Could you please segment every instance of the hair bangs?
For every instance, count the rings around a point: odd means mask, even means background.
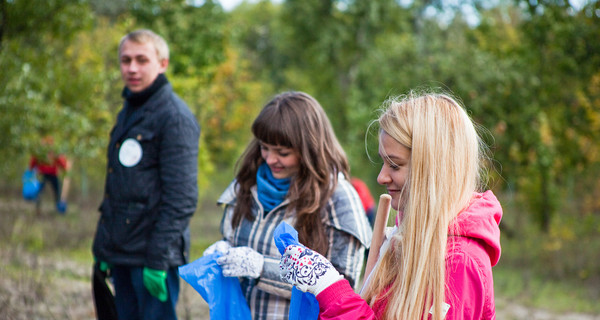
[[[290,125],[285,123],[281,114],[278,110],[280,108],[265,108],[255,120],[252,126],[252,132],[256,139],[268,144],[281,146],[289,148],[293,148],[293,146],[291,138]]]

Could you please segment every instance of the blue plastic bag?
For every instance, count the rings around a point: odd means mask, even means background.
[[[249,308],[241,290],[239,280],[235,277],[223,277],[221,268],[215,261],[223,254],[219,252],[202,257],[188,264],[178,267],[180,276],[198,292],[209,305],[210,315],[210,320],[231,320],[229,319],[251,320],[251,316]]]
[[[22,177],[23,186],[22,191],[23,198],[26,200],[32,201],[37,199],[41,187],[41,183],[38,181],[35,170],[26,170]]]
[[[309,320],[318,319],[319,311],[319,306],[318,302],[313,294],[307,292],[303,292],[299,290],[294,286],[292,290],[291,302],[289,312],[289,320]],[[274,232],[274,240],[279,252],[283,255],[286,247],[293,244],[303,246],[298,241],[298,233],[294,228],[285,222],[281,222]]]

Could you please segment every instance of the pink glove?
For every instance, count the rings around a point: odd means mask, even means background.
[[[286,249],[280,261],[281,276],[282,280],[295,286],[300,290],[304,292],[310,292],[316,296],[322,291],[334,283],[344,278],[325,257],[314,251],[305,247],[296,245],[289,245]]]

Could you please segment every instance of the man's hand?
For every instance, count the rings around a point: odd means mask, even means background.
[[[221,257],[217,259],[217,264],[219,264],[223,271],[223,275],[227,277],[244,277],[257,278],[261,275],[264,263],[264,258],[260,253],[249,247],[246,246],[242,247],[232,247]]]
[[[113,267],[112,264],[108,263],[105,261],[99,260],[95,257],[94,256],[94,260],[97,265],[98,263],[98,267],[100,271],[106,274],[108,274],[110,269]]]
[[[162,302],[167,301],[167,285],[166,287],[167,272],[164,270],[158,270],[144,267],[143,272],[143,281],[144,285],[151,295],[155,297]]]
[[[344,278],[325,257],[314,251],[305,247],[296,245],[291,245],[286,248],[280,262],[281,276],[282,280],[295,286],[300,290],[306,292],[310,292],[316,296],[322,291],[334,283]]]

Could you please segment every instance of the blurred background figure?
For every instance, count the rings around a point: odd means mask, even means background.
[[[351,184],[356,190],[362,203],[367,217],[371,227],[373,227],[375,216],[375,201],[366,183],[359,178],[355,177],[351,177]]]
[[[119,319],[138,320],[177,320],[176,307],[180,291],[178,267],[187,263],[191,240],[189,222],[196,209],[198,197],[198,158],[200,130],[199,124],[187,105],[175,92],[165,73],[169,64],[169,48],[164,38],[148,29],[140,29],[129,33],[121,39],[118,49],[120,69],[124,87],[122,91],[123,105],[110,136],[107,155],[107,167],[104,197],[100,206],[100,214],[92,248],[95,261],[94,274],[103,273],[94,282],[94,298],[98,315],[105,312],[102,306],[111,305],[109,296],[96,294],[107,291],[95,285],[102,284],[106,277],[112,277],[115,295],[114,306]]]
[[[36,152],[31,157],[29,165],[29,170],[33,170],[40,175],[40,182],[39,193],[35,199],[37,215],[41,215],[41,205],[44,187],[48,182],[53,191],[55,206],[58,213],[65,214],[67,206],[66,199],[66,187],[63,194],[59,177],[59,172],[65,175],[62,186],[65,187],[69,184],[67,174],[71,167],[71,163],[66,156],[57,152],[52,136],[46,135],[41,139],[40,146]]]

